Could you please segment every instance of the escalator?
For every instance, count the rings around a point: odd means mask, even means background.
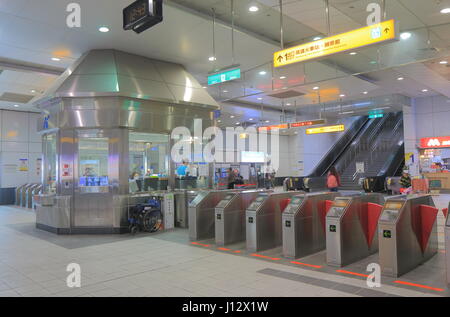
[[[363,180],[369,177],[377,178],[377,182],[383,182],[386,176],[391,176],[398,172],[404,159],[403,115],[400,111],[399,113],[390,113],[382,118],[372,119],[365,117],[357,120],[348,132],[339,141],[324,157],[311,174],[304,179],[305,188],[311,191],[326,189],[326,174],[331,166],[335,166],[341,176],[342,190],[361,190],[363,184]],[[357,165],[364,168],[357,171]]]

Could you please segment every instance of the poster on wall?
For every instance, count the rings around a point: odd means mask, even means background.
[[[28,172],[28,159],[22,159],[24,158],[20,159],[19,160],[18,171],[23,172]]]
[[[363,162],[356,162],[356,172],[359,173],[365,173],[365,163]]]
[[[72,164],[63,164],[62,167],[62,178],[66,180],[68,179],[72,179],[73,175],[73,169],[71,165]]]

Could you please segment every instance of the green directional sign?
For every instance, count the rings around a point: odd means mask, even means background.
[[[383,110],[371,110],[373,111],[369,111],[369,118],[372,119],[379,118],[383,118],[384,116]]]
[[[241,77],[241,71],[238,67],[238,69],[235,69],[223,72],[208,76],[208,85],[213,85],[242,78]]]

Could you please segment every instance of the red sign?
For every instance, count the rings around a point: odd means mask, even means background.
[[[279,124],[281,125],[277,125],[261,127],[260,126],[259,131],[266,131],[280,129],[288,129],[289,127],[289,125],[287,124]]]
[[[450,136],[446,137],[426,138],[422,138],[420,143],[420,147],[423,148],[450,148]]]
[[[324,124],[325,122],[326,121],[321,119],[319,120],[306,121],[302,122],[290,123],[290,127],[293,128],[303,127],[306,126],[310,126]]]

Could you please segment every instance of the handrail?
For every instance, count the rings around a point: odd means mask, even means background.
[[[315,177],[324,176],[326,172],[330,169],[343,154],[344,156],[347,149],[364,128],[369,121],[368,117],[361,117],[353,123],[351,128],[328,150],[321,160],[316,166],[313,171],[307,177]]]

